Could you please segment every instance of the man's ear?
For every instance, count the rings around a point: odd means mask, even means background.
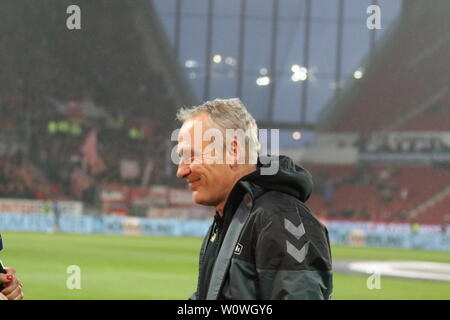
[[[228,147],[228,150],[230,158],[229,166],[230,164],[231,168],[233,168],[237,167],[238,161],[240,154],[239,147],[239,143],[237,139],[235,138],[233,138]]]

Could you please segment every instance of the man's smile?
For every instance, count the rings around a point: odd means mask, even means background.
[[[196,179],[188,180],[188,184],[190,189],[192,190],[200,185],[200,181],[201,181],[199,177],[198,179]]]

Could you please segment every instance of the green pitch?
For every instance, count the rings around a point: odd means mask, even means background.
[[[0,256],[6,265],[12,265],[16,267],[24,287],[26,299],[185,299],[191,295],[196,285],[198,266],[198,256],[201,239],[195,238],[168,238],[121,236],[15,233],[2,233],[5,249]],[[445,282],[410,280],[382,277],[381,290],[368,290],[366,286],[367,277],[334,274],[334,299],[450,299],[450,284]],[[443,262],[450,262],[450,253],[404,250],[341,247],[335,246],[333,250],[333,259],[420,260]],[[69,276],[66,269],[73,264],[81,268],[81,290],[67,290],[66,283]]]

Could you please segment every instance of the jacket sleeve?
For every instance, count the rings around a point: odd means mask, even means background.
[[[281,212],[272,212],[264,215],[260,220],[255,243],[255,261],[257,270],[259,293],[259,298],[266,300],[280,299],[285,300],[319,300],[331,298],[332,284],[331,257],[327,229],[311,216],[312,221],[302,221],[299,214],[288,214]]]

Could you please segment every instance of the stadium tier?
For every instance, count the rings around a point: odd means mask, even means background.
[[[435,102],[433,104],[429,109],[410,118],[399,124],[395,129],[396,131],[403,132],[446,132],[450,130],[450,92],[448,92]]]
[[[417,221],[439,224],[448,212],[445,206],[445,198],[416,217],[412,215],[413,210],[434,197],[450,186],[450,171],[443,168],[432,168],[425,166],[393,166],[380,165],[372,167],[350,166],[343,167],[329,166],[311,167],[314,176],[318,177],[316,183],[316,190],[307,204],[321,217],[355,220],[390,221]],[[343,170],[347,174],[342,174]]]
[[[174,167],[170,160],[170,134],[177,124],[174,117],[178,106],[193,104],[193,98],[166,39],[150,1],[136,0],[130,5],[120,1],[83,1],[82,6],[90,13],[82,19],[91,32],[71,33],[59,28],[65,17],[56,15],[56,11],[64,12],[70,1],[43,1],[41,6],[34,6],[25,12],[14,0],[7,3],[8,10],[0,11],[0,18],[8,28],[14,25],[14,17],[20,14],[25,21],[40,21],[39,24],[21,23],[17,30],[8,29],[0,35],[3,42],[15,45],[3,47],[0,53],[3,63],[0,75],[0,198],[52,200],[78,200],[88,205],[103,203],[102,194],[107,198],[115,193],[118,199],[105,211],[109,213],[134,214],[142,209],[131,209],[133,202],[143,203],[143,196],[137,201],[131,195],[142,189],[147,198],[151,188],[162,185],[173,190],[185,185],[175,178]],[[448,1],[437,1],[434,7],[422,7],[419,1],[404,3],[404,11],[367,59],[364,76],[344,90],[339,99],[330,101],[330,106],[318,126],[318,135],[324,132],[334,135],[349,133],[363,139],[366,134],[415,133],[414,140],[420,140],[432,131],[444,135],[450,132],[450,68],[447,61],[450,51]],[[356,156],[350,165],[309,165],[317,187],[308,203],[318,215],[349,219],[407,221],[414,216],[420,221],[440,223],[445,214],[446,197],[416,213],[418,209],[449,186],[449,170],[433,168],[423,163],[412,167],[407,157],[416,144],[421,156],[439,149],[437,144],[410,143],[405,149],[393,147],[381,138],[381,143],[371,148],[362,143],[359,152],[382,158],[387,153],[400,150],[399,160],[394,166],[375,162],[370,166]],[[150,216],[197,216],[185,201],[169,210],[155,210]],[[158,207],[168,206],[168,196],[154,195]],[[439,143],[447,141],[446,151],[450,150],[448,137],[438,136]],[[343,140],[347,146],[356,146],[359,142]],[[337,148],[324,157],[334,158]],[[210,213],[200,212],[198,216],[205,217]]]
[[[442,198],[437,200],[422,210],[418,212],[418,214],[409,220],[414,220],[424,224],[435,224],[450,223],[450,196],[447,189],[446,195]]]
[[[435,7],[422,10],[420,15],[409,14],[405,11],[398,23],[381,46],[377,47],[377,51],[369,56],[365,73],[363,78],[352,85],[341,99],[331,102],[331,107],[321,126],[324,130],[338,132],[356,132],[365,133],[388,129],[392,130],[401,125],[405,128],[403,122],[410,120],[411,116],[419,115],[436,104],[437,100],[442,99],[449,94],[450,67],[447,61],[450,51],[450,38],[446,32],[450,27],[447,13],[449,8],[449,2],[439,1]],[[433,129],[434,123],[431,118],[426,124],[420,124],[421,128]],[[444,117],[448,117],[449,112],[448,108]],[[411,1],[411,6],[416,5]]]
[[[83,24],[90,32],[69,32],[60,26],[65,26],[65,13],[70,1],[44,1],[38,6],[31,6],[25,11],[22,3],[10,1],[3,5],[9,9],[0,11],[0,18],[7,28],[15,26],[15,18],[20,17],[28,23],[20,23],[15,30],[7,30],[1,34],[2,43],[10,43],[15,45],[1,47],[0,54],[2,65],[0,95],[0,123],[1,127],[0,146],[0,197],[10,197],[38,199],[73,199],[91,202],[100,185],[104,183],[123,183],[133,186],[151,183],[173,183],[175,176],[167,173],[167,140],[175,126],[174,117],[177,106],[190,103],[192,98],[186,88],[171,52],[163,40],[162,32],[150,1],[83,1],[79,3],[87,14],[83,15]]]
[[[318,144],[322,150],[317,155],[328,154],[329,164],[315,165],[313,156],[308,158],[316,184],[316,189],[308,203],[317,214],[331,218],[382,221],[398,221],[440,224],[448,220],[448,196],[444,193],[450,185],[450,171],[448,165],[450,157],[450,65],[447,60],[450,54],[449,19],[450,2],[439,0],[432,8],[419,1],[404,1],[401,15],[394,26],[367,56],[363,77],[350,83],[338,98],[329,101],[329,107],[322,115],[318,124],[319,134]],[[345,162],[346,166],[333,164]],[[323,152],[328,148],[328,153]]]

